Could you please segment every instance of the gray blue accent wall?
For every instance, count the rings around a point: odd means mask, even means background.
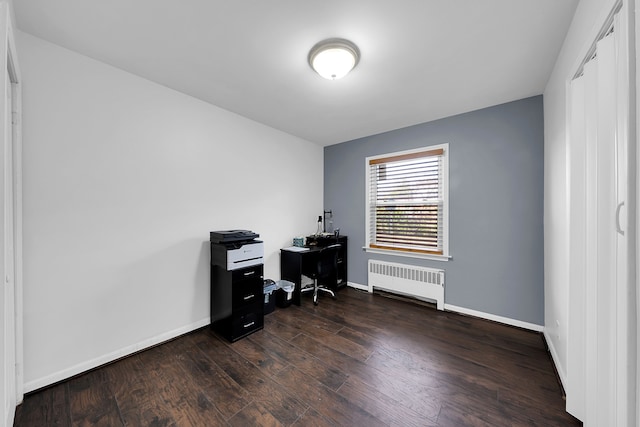
[[[537,325],[544,325],[543,204],[543,162],[544,132],[542,95],[326,147],[324,153],[324,207],[333,211],[334,226],[349,237],[348,258],[348,281],[367,286],[367,262],[372,259],[446,269],[445,304]],[[365,157],[434,145],[449,143],[449,240],[451,260],[437,261],[369,253],[365,252]]]

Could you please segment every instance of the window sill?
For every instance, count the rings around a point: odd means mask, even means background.
[[[424,259],[438,261],[448,261],[452,259],[452,257],[448,255],[442,255],[424,254],[409,252],[405,252],[393,250],[375,249],[364,247],[362,249],[369,253],[372,253],[388,255],[403,257]]]

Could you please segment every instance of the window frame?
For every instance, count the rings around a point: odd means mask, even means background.
[[[446,261],[451,259],[449,251],[449,143],[445,143],[435,145],[366,157],[365,160],[365,232],[365,246],[362,248],[367,252],[406,257],[419,258],[442,261]],[[443,201],[442,206],[443,210],[442,215],[442,254],[430,253],[418,251],[410,249],[405,250],[401,248],[391,249],[372,247],[371,236],[371,227],[376,225],[372,223],[370,212],[371,208],[370,197],[370,193],[372,181],[370,163],[379,159],[411,155],[423,152],[433,152],[438,150],[442,150],[442,193]]]

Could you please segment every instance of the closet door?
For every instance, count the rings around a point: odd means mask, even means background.
[[[616,270],[616,219],[615,214],[617,205],[615,168],[616,160],[616,81],[615,42],[613,33],[598,42],[596,63],[597,67],[596,91],[597,107],[596,161],[597,175],[596,191],[598,196],[595,230],[597,238],[596,259],[587,262],[595,262],[597,267],[596,282],[596,309],[594,313],[596,320],[595,330],[587,330],[587,341],[595,340],[595,358],[587,368],[587,375],[595,374],[595,389],[587,389],[587,423],[596,426],[614,426],[616,395],[615,391],[616,333],[616,303],[617,299]]]
[[[635,395],[635,384],[632,377],[634,371],[631,367],[635,357],[635,347],[637,339],[635,318],[637,313],[634,296],[635,276],[634,262],[636,238],[629,226],[629,220],[635,212],[635,198],[631,195],[635,186],[630,178],[634,175],[629,172],[635,170],[635,151],[631,146],[630,129],[631,131],[630,113],[632,104],[629,61],[630,55],[628,54],[630,34],[627,20],[623,19],[624,13],[614,16],[614,49],[616,93],[615,156],[615,185],[616,207],[614,215],[616,231],[616,251],[615,282],[616,286],[615,317],[616,344],[615,377],[616,412],[618,425],[634,425],[636,406],[631,403],[629,397]]]
[[[609,35],[597,43],[597,52],[594,58],[584,65],[583,74],[571,82],[571,138],[569,148],[569,172],[570,178],[569,219],[570,233],[569,260],[570,264],[568,357],[567,372],[567,410],[582,421],[611,419],[615,401],[614,387],[615,331],[616,276],[615,193],[615,125],[616,121],[615,100],[615,61],[610,61],[613,50],[613,38]],[[599,421],[593,425],[609,425]]]
[[[631,286],[634,281],[628,258],[635,253],[629,249],[635,242],[635,236],[630,236],[627,227],[630,170],[634,167],[629,161],[629,91],[628,32],[625,20],[618,14],[612,17],[583,67],[581,74],[571,82],[570,127],[571,134],[568,149],[569,193],[569,258],[570,266],[567,371],[567,411],[583,421],[585,426],[631,426],[635,418],[634,407],[628,403],[634,393],[629,364],[634,358],[630,344],[635,344],[634,330],[635,303]]]
[[[587,316],[590,307],[596,306],[586,298],[593,293],[587,292],[587,279],[594,273],[588,274],[587,254],[591,248],[595,248],[592,235],[587,235],[587,216],[594,211],[587,208],[586,189],[595,175],[593,165],[587,166],[587,125],[586,115],[587,95],[585,89],[587,77],[584,75],[571,81],[570,130],[570,139],[567,151],[569,178],[569,233],[570,237],[569,248],[569,292],[571,299],[571,305],[568,314],[568,326],[567,349],[569,361],[567,368],[566,392],[567,398],[566,405],[567,411],[577,418],[585,420],[586,379],[585,374],[587,352],[581,350],[586,348],[586,330],[594,327],[593,318]]]

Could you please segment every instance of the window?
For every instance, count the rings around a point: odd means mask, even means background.
[[[448,257],[448,143],[421,149],[401,152],[367,158],[367,228],[366,232],[367,242],[366,249],[373,251],[393,251],[397,254],[403,253],[440,259]]]

